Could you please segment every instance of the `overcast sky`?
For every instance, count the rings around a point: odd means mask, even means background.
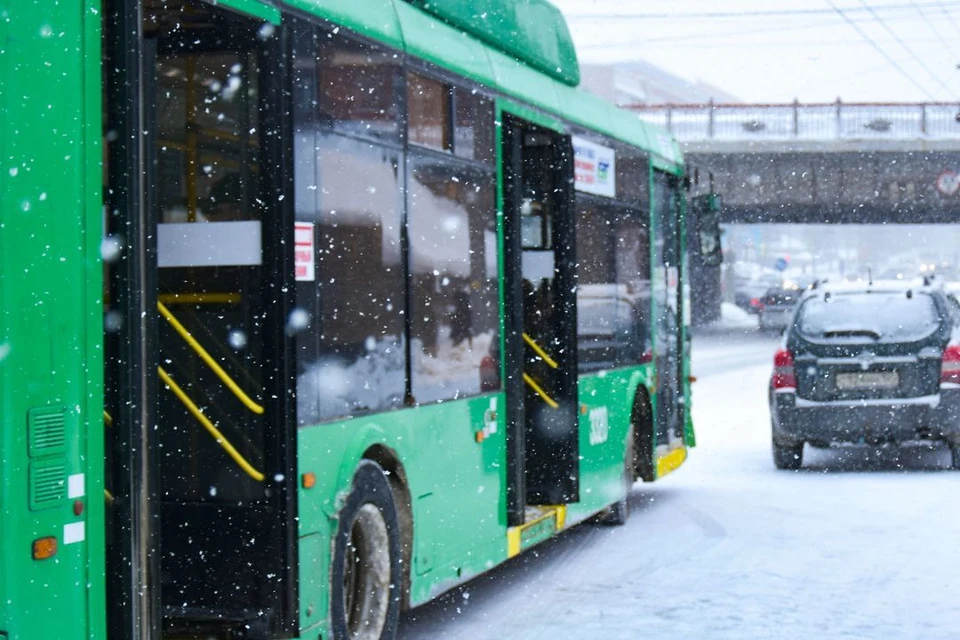
[[[724,0],[680,0],[672,3],[650,0],[551,0],[565,13],[582,62],[610,62],[642,59],[690,81],[703,80],[747,102],[830,102],[840,97],[844,102],[958,102],[960,93],[960,0]]]

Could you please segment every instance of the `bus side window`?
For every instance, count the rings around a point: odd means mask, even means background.
[[[399,102],[394,95],[400,85],[399,61],[378,48],[304,23],[294,35],[294,204],[296,221],[312,229],[316,278],[297,282],[297,300],[310,319],[309,325],[297,334],[297,421],[300,426],[402,407],[406,394],[406,347],[404,343],[405,269],[401,245],[403,152],[394,143],[399,142]]]
[[[493,343],[498,343],[498,280],[494,178],[492,172],[460,163],[452,158],[432,153],[411,156],[407,186],[410,257],[411,389],[413,399],[419,404],[474,395],[485,391],[477,374]]]

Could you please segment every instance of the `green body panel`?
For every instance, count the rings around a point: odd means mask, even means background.
[[[580,502],[567,505],[567,523],[572,524],[589,517],[624,496],[623,475],[626,445],[634,398],[639,387],[649,388],[653,370],[652,363],[639,366],[607,371],[579,377],[578,393],[580,409]]]
[[[667,132],[651,127],[650,148],[653,152],[651,156],[651,164],[654,168],[676,176],[682,175],[684,168],[682,153],[678,143]]]
[[[461,0],[410,0],[432,14],[554,79],[571,86],[579,85],[580,75],[576,53],[571,36],[561,12],[546,0],[477,0],[468,3]]]
[[[540,108],[554,114],[562,113],[561,105],[559,101],[556,89],[558,85],[553,81],[516,60],[496,51],[487,50],[496,80],[496,88],[513,97],[518,98],[523,102]]]
[[[266,21],[276,24],[280,24],[281,14],[280,10],[275,7],[266,5],[256,0],[215,0],[214,4],[218,4]]]
[[[561,133],[566,132],[566,125],[553,117],[508,99],[499,99],[497,103],[497,121],[501,123],[504,112],[518,117],[538,126]],[[502,142],[499,126],[497,130],[498,159],[497,163],[498,173],[498,185],[501,189],[498,193],[501,206],[499,211],[503,212],[502,199],[502,194],[503,177],[502,168],[503,164],[499,149]]]
[[[326,19],[335,24],[340,25],[388,46],[403,50],[404,46],[403,37],[396,12],[394,0],[285,0],[286,5]]]
[[[575,124],[606,135],[643,149],[651,149],[650,139],[652,127],[632,114],[616,107],[592,94],[573,88],[558,86],[557,91],[565,119]]]
[[[496,82],[488,55],[488,49],[475,39],[467,37],[459,30],[435,19],[422,11],[403,2],[397,2],[396,7],[397,15],[401,26],[408,54],[430,62],[493,88]]]
[[[16,640],[103,637],[105,610],[103,596],[102,373],[99,246],[101,234],[99,146],[100,128],[100,52],[98,4],[72,0],[57,3],[17,1],[0,4],[0,19],[3,23],[0,60],[0,272],[4,285],[0,294],[0,459],[4,460],[0,496],[0,629]],[[62,445],[30,450],[27,415],[31,409],[62,407]],[[57,468],[42,508],[30,509],[31,468]],[[52,535],[58,540],[58,551],[52,560],[34,561],[30,553],[33,540]],[[84,506],[81,515],[73,515],[75,502]]]
[[[313,489],[300,489],[301,583],[301,622],[304,629],[316,622],[306,613],[311,604],[315,611],[326,612],[329,605],[326,592],[329,576],[329,550],[339,510],[347,494],[356,466],[373,445],[384,445],[399,462],[410,491],[414,520],[411,601],[418,604],[506,559],[505,470],[503,407],[503,394],[490,394],[469,399],[408,409],[299,429],[298,453],[301,472],[314,472],[318,481]],[[475,435],[495,416],[497,431],[479,443]],[[319,548],[325,552],[320,562],[306,555]]]

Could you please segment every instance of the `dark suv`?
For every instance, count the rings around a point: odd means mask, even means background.
[[[960,468],[960,336],[956,301],[940,287],[896,282],[865,285],[818,286],[805,292],[774,358],[774,368],[769,390],[774,463],[781,470],[801,467],[804,442],[821,448],[840,443],[884,444],[924,440],[943,440],[951,447],[953,468]]]

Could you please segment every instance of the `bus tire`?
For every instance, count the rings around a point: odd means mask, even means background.
[[[392,640],[396,634],[400,608],[400,543],[398,517],[390,486],[382,468],[373,461],[364,460],[357,468],[353,478],[352,488],[340,512],[331,567],[331,613],[332,635],[335,640]]]
[[[633,473],[635,479],[640,479],[646,482],[653,482],[656,478],[653,446],[654,430],[652,406],[645,389],[641,386],[637,390],[631,415],[631,428],[634,435],[633,450]]]
[[[625,524],[629,517],[629,492],[634,482],[633,459],[633,436],[631,432],[626,439],[623,474],[624,494],[622,498],[606,508],[599,520],[600,524],[608,526],[621,526]]]

